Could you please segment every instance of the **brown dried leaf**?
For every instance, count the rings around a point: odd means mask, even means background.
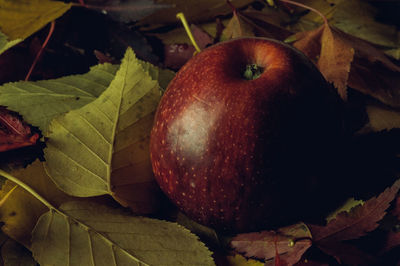
[[[324,26],[319,27],[313,30],[309,31],[300,32],[289,38],[290,40],[293,39],[296,41],[293,44],[294,47],[301,51],[315,63],[317,63],[319,56],[320,58],[321,48],[321,38],[324,30]]]
[[[224,30],[221,36],[222,40],[226,40],[238,38],[243,37],[255,37],[254,33],[253,28],[244,17],[239,14],[241,13],[235,12],[234,11],[233,16],[227,26]]]
[[[383,103],[392,107],[400,108],[400,75],[398,71],[390,71],[383,63],[375,64],[359,57],[356,57],[352,66],[348,82],[349,86],[362,93],[373,97]]]
[[[293,33],[282,26],[284,24],[289,23],[289,16],[283,12],[279,9],[265,8],[261,11],[256,10],[249,7],[248,9],[240,13],[242,20],[247,21],[248,25],[252,27],[254,32],[256,36],[276,39],[279,40],[284,40],[288,37],[292,35]]]
[[[372,231],[378,227],[378,223],[386,213],[386,210],[395,197],[400,187],[400,179],[394,183],[392,187],[388,188],[377,197],[374,197],[367,201],[362,205],[357,206],[349,212],[343,212],[338,214],[335,219],[331,220],[326,226],[312,225],[308,225],[313,237],[313,241],[319,245],[326,245],[326,243],[334,243],[346,240],[355,239],[364,235],[368,232]]]
[[[345,84],[363,93],[371,96],[386,104],[396,107],[400,106],[400,74],[400,67],[394,63],[381,51],[368,42],[345,33],[334,27],[326,27],[324,25],[314,30],[298,33],[289,39],[295,39],[296,41],[293,45],[304,53],[317,64],[320,70],[328,81],[333,82],[343,97],[346,89]]]
[[[349,75],[351,63],[353,61],[354,53],[354,49],[335,34],[334,35],[332,31],[328,25],[325,25],[321,39],[321,51],[320,56],[318,62],[318,66],[320,70],[324,76],[328,81],[333,83],[338,90],[339,94],[343,99],[347,99],[347,83]]]
[[[356,58],[362,58],[372,63],[380,63],[386,68],[392,71],[400,72],[400,67],[392,62],[384,53],[371,43],[369,42],[348,34],[344,32],[339,29],[332,27],[334,34],[344,42],[355,49],[356,53]]]
[[[231,240],[230,244],[237,252],[242,253],[247,257],[253,257],[265,260],[267,264],[265,265],[272,265],[272,259],[274,259],[276,255],[276,250],[279,255],[280,260],[283,261],[289,265],[292,265],[299,261],[304,252],[311,246],[311,235],[309,230],[305,224],[300,223],[294,225],[282,228],[276,231],[266,231],[242,234],[238,235]]]
[[[400,128],[400,112],[385,106],[371,104],[366,106],[366,110],[369,120],[367,124],[361,129],[362,133],[371,132],[377,132],[385,130],[390,130],[394,128]]]
[[[354,49],[340,38],[336,33],[336,29],[332,29],[326,23],[320,27],[314,30],[300,33],[295,35],[297,41],[292,45],[302,51],[312,60],[317,59],[317,66],[327,81],[332,82],[343,99],[347,99],[347,82],[349,75],[350,68],[354,55]]]
[[[387,47],[400,47],[400,41],[398,37],[398,32],[395,25],[392,25],[388,23],[382,23],[377,20],[377,8],[370,3],[373,1],[353,0],[344,0],[339,1],[335,0],[336,4],[334,12],[332,12],[332,18],[330,23],[341,30],[347,33],[358,37],[373,43],[376,44]],[[396,0],[391,2],[397,2]]]

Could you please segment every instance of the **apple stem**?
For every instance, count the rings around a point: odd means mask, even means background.
[[[243,74],[244,79],[248,80],[252,80],[256,79],[260,77],[263,71],[263,68],[255,64],[247,64],[245,70]]]
[[[188,24],[186,19],[183,13],[181,12],[180,12],[175,16],[179,19],[180,19],[190,40],[193,45],[195,48],[197,53],[200,52],[201,52],[201,50],[197,44],[196,40],[195,40],[193,35]]]

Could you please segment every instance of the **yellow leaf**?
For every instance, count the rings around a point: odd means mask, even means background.
[[[22,188],[7,180],[0,191],[0,221],[4,223],[2,229],[7,235],[26,246],[29,247],[30,245],[31,232],[38,219],[48,209],[43,204]],[[50,199],[51,203],[58,205],[65,201],[74,199],[58,189],[45,172],[42,162],[36,161],[25,169],[21,169],[11,172],[14,176],[28,184],[38,192]]]
[[[70,9],[71,5],[60,1],[40,0],[20,0],[16,1],[4,0],[0,0],[0,29],[4,34],[8,36],[9,40],[24,39],[28,37],[43,27],[48,23],[56,19],[61,16]]]
[[[7,181],[0,192],[0,196],[2,199],[0,205],[0,221],[5,224],[2,227],[3,232],[9,236],[27,247],[30,247],[30,234],[38,219],[47,209],[42,203],[38,201],[22,188],[18,187],[12,182]]]
[[[61,206],[60,210],[50,210],[40,218],[32,234],[32,251],[35,258],[41,265],[171,265],[205,265],[203,266],[214,265],[210,252],[197,238],[186,229],[174,223],[148,218],[131,216],[119,210],[110,208],[99,204],[76,202],[69,202]]]

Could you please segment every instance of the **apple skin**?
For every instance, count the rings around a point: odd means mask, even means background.
[[[319,186],[327,181],[317,176],[317,169],[324,165],[326,149],[334,148],[340,136],[342,125],[340,113],[341,104],[337,95],[309,59],[293,48],[278,41],[262,38],[241,38],[212,46],[197,54],[183,66],[170,83],[160,102],[151,134],[150,147],[152,165],[155,177],[161,188],[172,202],[189,217],[202,224],[221,230],[241,232],[263,229],[302,219],[301,215],[316,202],[315,195],[324,196]],[[242,75],[247,64],[256,64],[265,70],[256,80],[245,80]]]

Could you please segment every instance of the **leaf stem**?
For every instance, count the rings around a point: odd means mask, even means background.
[[[30,68],[28,73],[25,78],[25,81],[28,81],[32,72],[42,53],[48,42],[54,31],[55,25],[55,21],[52,21],[51,24],[48,35],[47,36],[41,47],[34,60]]]
[[[229,6],[234,14],[238,14],[237,13],[236,7],[231,3],[231,0],[227,0],[226,2]]]
[[[190,40],[194,47],[195,47],[196,51],[197,52],[201,52],[201,50],[197,44],[196,41],[193,36],[189,26],[185,17],[183,13],[181,12],[180,12],[175,16],[179,19],[180,19]]]
[[[39,194],[32,188],[28,185],[26,184],[22,181],[8,173],[0,169],[0,175],[11,181],[15,183],[27,191],[51,210],[57,210],[54,206]]]
[[[323,19],[324,23],[324,24],[328,25],[328,21],[325,15],[323,14],[318,10],[309,6],[305,5],[295,1],[287,0],[279,0],[279,1],[290,4],[307,9],[316,13]]]

